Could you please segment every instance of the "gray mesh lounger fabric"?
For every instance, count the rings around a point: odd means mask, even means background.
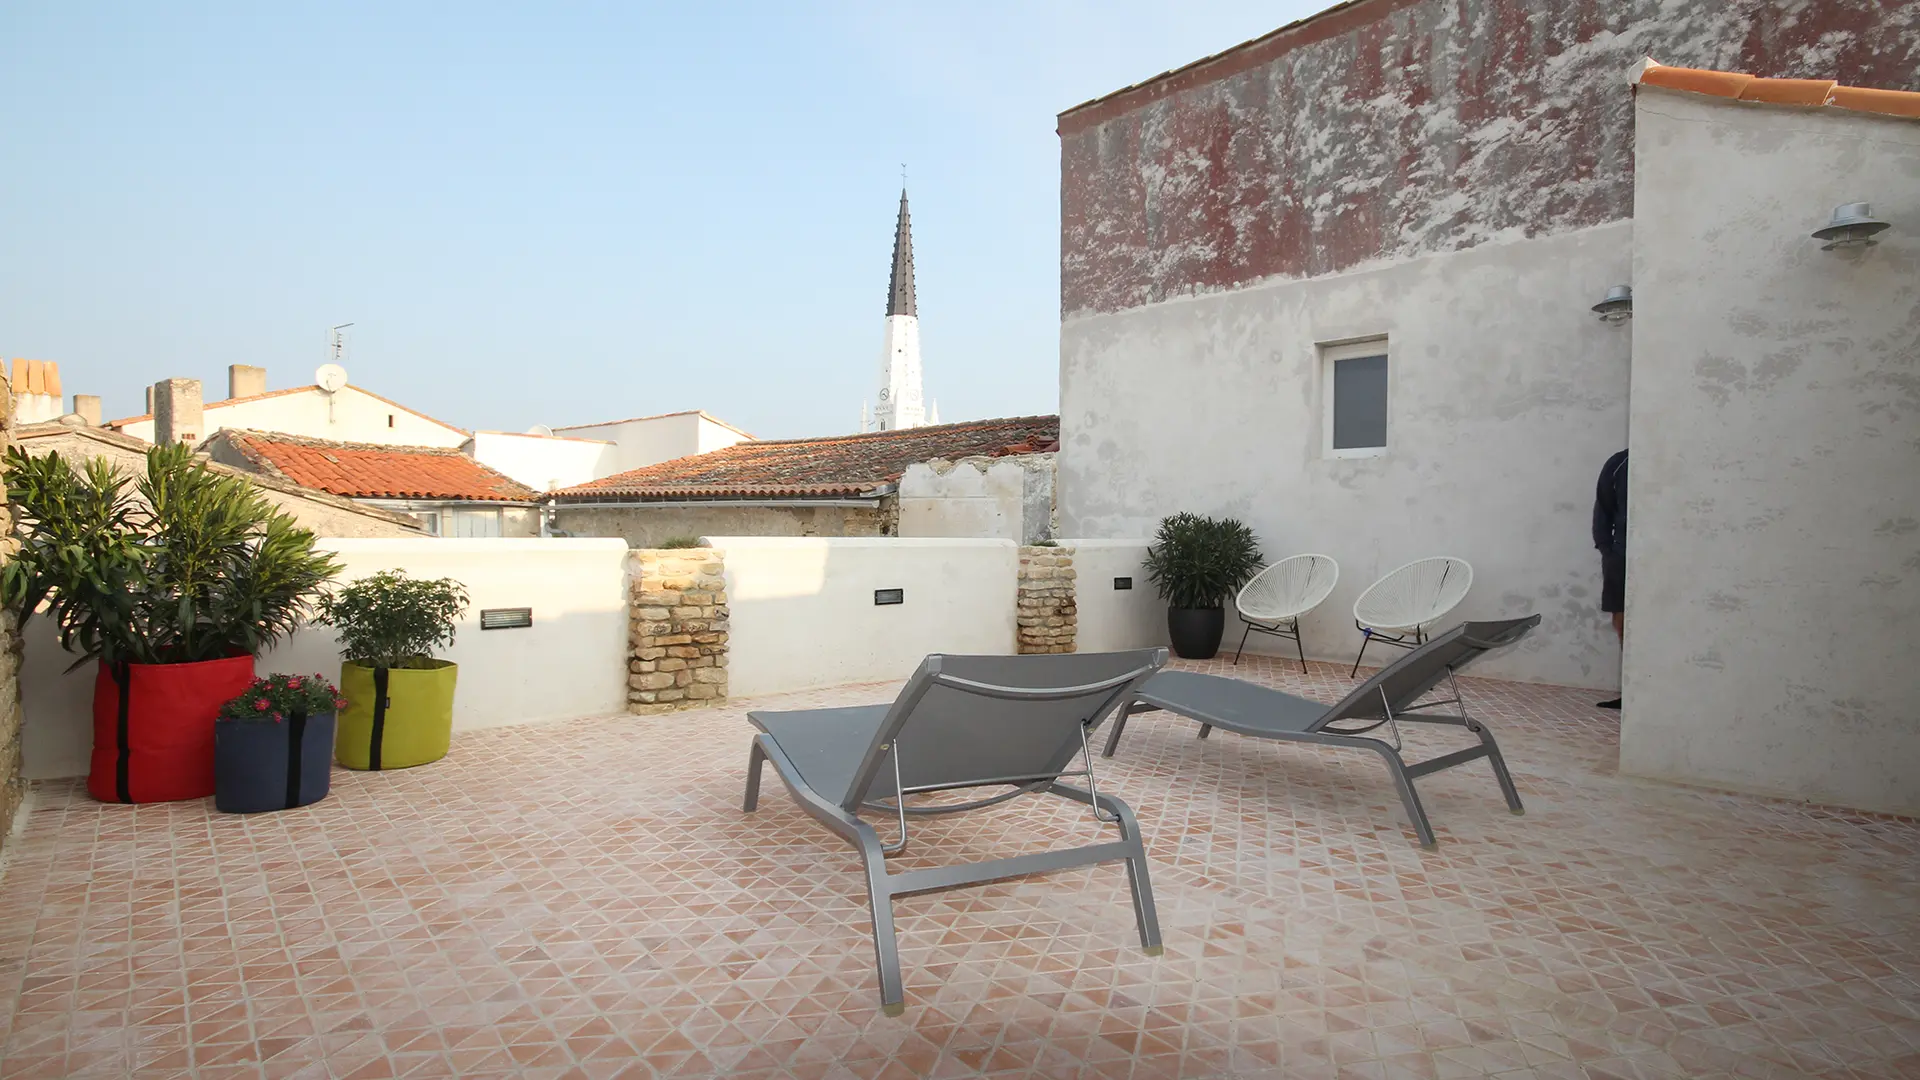
[[[883,1009],[896,1016],[905,1005],[892,921],[892,898],[1091,864],[1119,861],[1126,863],[1141,945],[1153,954],[1160,950],[1160,938],[1139,826],[1125,803],[1094,788],[1090,760],[1082,771],[1073,764],[1086,748],[1086,732],[1119,708],[1167,661],[1165,648],[1118,653],[1017,656],[928,656],[891,705],[748,714],[759,732],[752,745],[743,809],[756,810],[762,764],[770,762],[801,808],[858,849],[865,864]],[[994,860],[890,873],[884,857],[906,846],[906,815],[959,812],[1039,792],[1065,798],[1090,807],[1096,820],[1117,827],[1119,840]],[[980,788],[1004,788],[1000,793],[970,801],[912,805],[914,796]],[[883,845],[875,828],[858,816],[863,808],[899,821],[901,836],[894,845]],[[1088,777],[1085,789],[1061,782],[1063,775]]]
[[[1450,699],[1423,701],[1428,693],[1487,652],[1514,644],[1540,623],[1540,615],[1516,619],[1463,623],[1415,648],[1356,687],[1348,696],[1332,706],[1239,680],[1185,671],[1164,671],[1147,680],[1114,723],[1103,754],[1113,756],[1131,714],[1159,709],[1200,721],[1203,740],[1216,727],[1250,737],[1352,747],[1378,752],[1385,760],[1423,848],[1434,848],[1436,839],[1412,781],[1418,777],[1486,757],[1512,813],[1525,812],[1496,742],[1482,723],[1469,716],[1456,690]],[[1401,758],[1396,745],[1365,734],[1390,721],[1449,724],[1463,727],[1479,736],[1479,745],[1410,765]],[[1437,705],[1456,705],[1458,714],[1430,712]]]

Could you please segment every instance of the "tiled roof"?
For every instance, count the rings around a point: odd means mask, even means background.
[[[309,392],[320,392],[316,386],[306,385],[216,401],[208,401],[203,404],[203,411],[209,412],[232,406]],[[358,386],[349,384],[346,388],[460,434],[472,434],[466,430],[445,422]],[[152,412],[109,421],[105,426],[117,429],[129,424],[147,421],[154,419]]]
[[[62,396],[58,362],[21,358],[13,358],[11,368],[11,375],[8,381],[14,395],[43,394],[58,397]]]
[[[1009,451],[1033,452],[1059,440],[1058,416],[1037,416],[941,425],[826,438],[742,443],[719,450],[668,461],[567,488],[553,494],[566,501],[613,497],[644,498],[842,497],[867,495],[899,479],[909,465],[938,458],[954,459]]]
[[[452,449],[347,443],[229,428],[217,433],[209,442],[223,441],[268,475],[341,496],[360,498],[399,498],[480,501],[534,502],[540,496],[532,489]]]
[[[1649,60],[1637,79],[1640,83],[1743,101],[1810,107],[1829,107],[1920,119],[1920,92],[1843,86],[1832,80],[1760,78],[1747,74],[1666,66]]]
[[[201,463],[216,472],[243,477],[258,487],[322,506],[418,531],[422,527],[417,519],[295,483],[275,474],[237,468],[208,458],[203,449],[198,456]],[[59,420],[19,425],[14,429],[14,438],[27,453],[36,453],[42,443],[79,439],[133,457],[142,457],[153,445],[148,441],[103,427],[93,427],[70,415]],[[99,450],[81,450],[89,457],[102,455]]]

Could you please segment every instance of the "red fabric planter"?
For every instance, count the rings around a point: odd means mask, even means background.
[[[124,683],[105,662],[98,669],[93,703],[94,735],[88,791],[100,801],[138,803],[200,798],[215,794],[215,718],[224,703],[247,690],[254,679],[254,657],[242,656],[210,661],[167,665],[126,664]]]

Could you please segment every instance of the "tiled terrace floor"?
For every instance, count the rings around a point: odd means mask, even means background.
[[[1588,692],[1462,680],[1503,743],[1530,812],[1510,817],[1483,762],[1421,781],[1442,843],[1434,854],[1415,848],[1386,775],[1372,756],[1194,735],[1191,724],[1140,717],[1106,775],[1145,823],[1168,950],[1154,959],[1137,950],[1122,870],[1104,866],[900,903],[908,1013],[894,1020],[878,1012],[857,859],[772,785],[755,816],[739,812],[748,704],[659,719],[592,719],[463,735],[444,763],[396,774],[335,773],[334,795],[307,810],[246,817],[219,816],[208,803],[105,807],[71,783],[41,784],[0,891],[0,1077],[790,1076],[1407,1077],[1920,1077],[1920,825],[1638,783],[1612,775],[1618,726]],[[1027,800],[923,827],[914,860],[1038,847],[1093,828],[1082,815]],[[1241,673],[1330,698],[1350,684],[1331,667],[1304,678],[1253,660]],[[868,685],[778,699],[793,706],[882,700],[892,688]],[[1459,743],[1455,731],[1420,737],[1420,750]]]

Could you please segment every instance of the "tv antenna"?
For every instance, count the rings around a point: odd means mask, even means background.
[[[341,332],[355,324],[350,322],[333,326],[329,329],[328,360],[315,371],[315,384],[327,397],[329,408],[329,424],[334,422],[334,402],[336,393],[348,384],[347,372],[341,363],[345,352],[345,335]]]

